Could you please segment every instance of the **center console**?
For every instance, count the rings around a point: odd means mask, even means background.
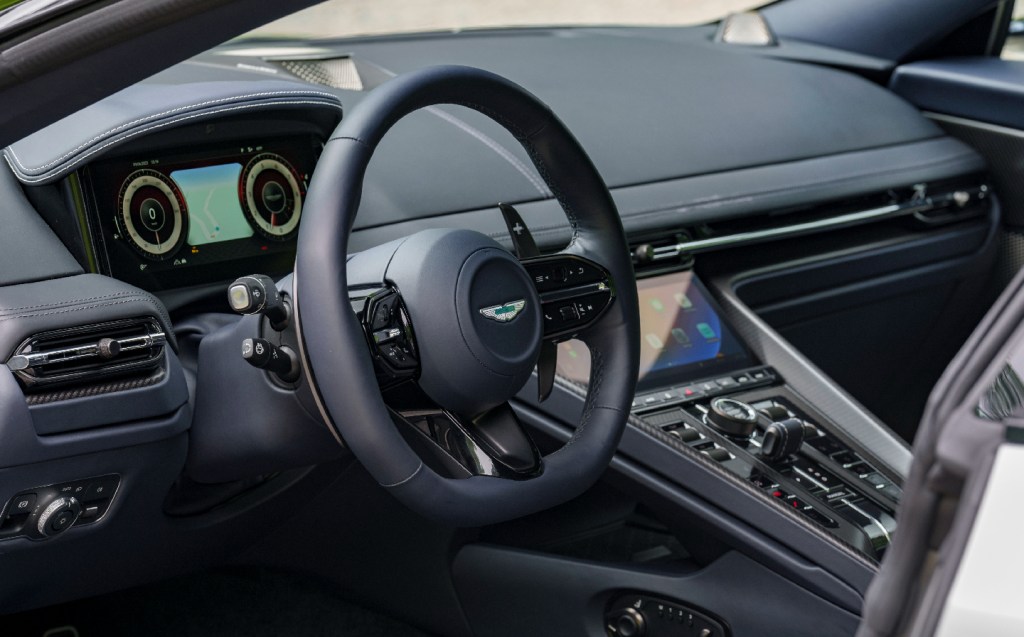
[[[786,379],[771,366],[757,359],[728,323],[717,304],[693,272],[683,271],[638,279],[641,321],[641,363],[637,394],[632,406],[633,415],[670,435],[757,488],[795,515],[808,519],[873,560],[881,559],[896,529],[895,511],[902,493],[895,476],[886,475],[846,434],[787,384]],[[589,373],[589,358],[586,348],[576,341],[560,344],[558,374],[570,380],[586,384]]]

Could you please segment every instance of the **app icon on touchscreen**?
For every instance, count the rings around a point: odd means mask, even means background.
[[[712,339],[717,338],[717,335],[712,327],[707,323],[697,323],[697,329],[705,339]]]
[[[686,309],[691,309],[693,306],[693,304],[685,293],[675,293],[674,296],[675,299],[681,308]]]

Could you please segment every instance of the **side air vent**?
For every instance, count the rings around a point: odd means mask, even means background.
[[[27,392],[58,389],[70,386],[100,383],[114,377],[134,376],[149,377],[160,365],[167,338],[157,321],[151,318],[139,318],[122,320],[45,332],[34,335],[21,344],[6,364],[19,380]]]
[[[365,90],[363,79],[355,62],[351,57],[340,57],[317,59],[296,59],[274,60],[273,62],[292,74],[306,82],[341,89],[357,91]]]

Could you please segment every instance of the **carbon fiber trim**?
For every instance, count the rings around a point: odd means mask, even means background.
[[[58,402],[68,400],[120,392],[148,387],[156,384],[163,380],[165,373],[161,368],[146,377],[121,379],[98,384],[54,391],[26,395],[26,403],[31,406]]]

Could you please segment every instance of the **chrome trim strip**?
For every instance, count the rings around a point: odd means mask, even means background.
[[[45,367],[49,365],[96,357],[100,357],[98,342],[93,344],[42,352],[14,355],[6,364],[11,371],[18,371],[31,368]],[[137,336],[114,340],[119,343],[121,352],[128,352],[156,346],[163,346],[166,342],[166,335],[162,331],[141,336]],[[110,361],[116,362],[115,358]]]
[[[927,196],[923,183],[920,195],[906,202],[893,204],[790,225],[680,242],[674,245],[655,247],[651,256],[651,263],[676,258],[683,254],[701,252],[718,248],[735,246],[776,239],[787,238],[887,219],[912,215],[952,206],[962,208],[973,201],[985,200],[989,191],[984,185],[947,192],[934,196]]]
[[[886,206],[788,226],[750,231],[729,235],[678,243],[676,249],[680,252],[698,252],[716,248],[803,234],[830,229],[836,229],[846,226],[884,218],[894,217],[912,214],[933,207],[927,203],[911,204],[893,204]]]
[[[881,522],[874,517],[855,505],[846,498],[842,498],[841,502],[845,504],[850,508],[866,518],[875,526],[879,529],[890,545],[892,541],[889,533]]]

